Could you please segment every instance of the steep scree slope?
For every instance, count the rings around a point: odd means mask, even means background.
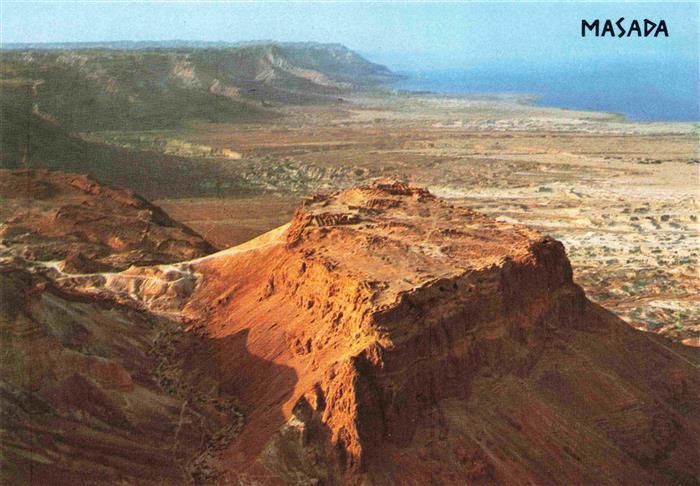
[[[100,299],[58,289],[44,277],[0,260],[0,426],[1,483],[66,485],[87,484],[212,484],[218,473],[208,466],[208,460],[240,430],[242,419],[233,399],[219,392],[213,379],[192,369],[184,371],[179,363],[190,348],[201,345],[200,338],[182,331],[176,322]]]

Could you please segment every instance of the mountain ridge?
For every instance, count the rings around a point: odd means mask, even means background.
[[[86,132],[97,130],[172,128],[194,121],[225,122],[261,121],[277,114],[273,108],[289,104],[336,103],[343,94],[356,90],[373,89],[385,82],[400,78],[386,67],[372,62],[340,44],[256,42],[222,48],[170,47],[154,48],[149,44],[133,44],[141,47],[130,49],[102,48],[100,43],[68,48],[61,44],[49,49],[23,46],[4,50],[0,81],[3,89],[3,104],[17,108],[28,95],[20,90],[22,83],[33,85],[31,105],[36,112],[71,131]]]

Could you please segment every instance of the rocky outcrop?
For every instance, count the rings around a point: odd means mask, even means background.
[[[283,233],[191,263],[200,280],[183,311],[196,331],[214,340],[245,341],[245,359],[221,346],[215,355],[207,357],[225,389],[239,398],[247,412],[247,427],[221,456],[219,466],[247,479],[273,483],[293,480],[414,484],[474,482],[577,483],[595,481],[623,482],[632,477],[656,483],[693,482],[698,473],[692,445],[697,434],[697,353],[634,329],[589,301],[575,282],[562,244],[520,226],[500,223],[467,209],[453,207],[423,190],[398,183],[380,183],[307,200]]]
[[[0,196],[6,204],[2,211],[3,222],[0,228],[0,237],[5,248],[12,247],[12,253],[33,261],[51,261],[70,274],[91,273],[113,269],[124,269],[134,264],[144,265],[180,261],[195,258],[215,251],[210,244],[188,227],[174,221],[158,207],[129,192],[108,187],[86,176],[41,170],[0,171]]]

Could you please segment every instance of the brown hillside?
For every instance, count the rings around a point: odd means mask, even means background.
[[[698,351],[634,329],[587,298],[573,280],[571,267],[561,243],[519,225],[498,222],[468,209],[455,207],[418,188],[390,181],[307,199],[290,223],[239,246],[206,256],[203,240],[140,198],[78,176],[35,172],[5,174],[2,196],[16,206],[31,185],[31,211],[3,225],[4,239],[0,270],[1,387],[2,453],[11,466],[0,470],[3,484],[37,483],[246,484],[698,484],[699,391]],[[161,241],[184,242],[169,253],[158,250]],[[69,265],[75,248],[89,256]],[[97,262],[106,268],[80,270]],[[117,236],[126,246],[111,245]]]
[[[242,246],[191,262],[191,269],[202,276],[184,311],[195,330],[217,344],[189,355],[188,367],[206,366],[220,381],[221,389],[241,399],[248,424],[222,455],[218,465],[240,479],[276,483],[311,481],[393,484],[464,483],[626,483],[693,483],[697,481],[698,393],[697,354],[658,337],[637,331],[589,300],[572,281],[572,269],[561,244],[524,227],[497,222],[470,210],[453,207],[423,190],[396,183],[379,184],[309,199],[290,224]]]
[[[127,191],[111,188],[83,175],[69,174],[44,170],[0,170],[0,201],[2,201],[0,235],[5,246],[13,248],[13,253],[27,259],[37,261],[57,261],[63,270],[72,273],[88,273],[113,269],[124,269],[133,264],[141,265],[179,261],[205,255],[213,251],[211,245],[191,229],[173,220],[158,207]]]

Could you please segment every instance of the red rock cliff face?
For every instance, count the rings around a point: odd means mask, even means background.
[[[392,345],[382,350],[379,359],[366,358],[376,364],[365,368],[365,375],[375,383],[382,407],[381,434],[375,433],[375,445],[380,447],[385,439],[399,445],[409,445],[422,413],[441,400],[449,398],[467,398],[471,380],[483,367],[497,373],[517,373],[526,371],[539,355],[551,329],[561,326],[581,325],[585,300],[582,291],[572,283],[571,272],[561,244],[544,238],[531,244],[528,254],[516,260],[508,259],[480,270],[469,271],[453,278],[445,278],[415,290],[400,294],[397,305],[374,315],[375,324],[386,328]]]
[[[249,243],[190,263],[200,282],[184,311],[193,322],[193,329],[210,339],[213,346],[191,356],[192,365],[205,361],[225,392],[239,397],[246,411],[247,426],[222,456],[220,465],[236,478],[267,483],[310,481],[418,484],[478,482],[625,482],[631,477],[654,482],[694,482],[698,476],[694,446],[697,435],[697,354],[656,337],[639,333],[588,300],[574,281],[562,244],[522,227],[496,222],[470,210],[451,207],[423,190],[396,183],[380,184],[308,200],[288,225]],[[231,351],[243,343],[246,354]]]

